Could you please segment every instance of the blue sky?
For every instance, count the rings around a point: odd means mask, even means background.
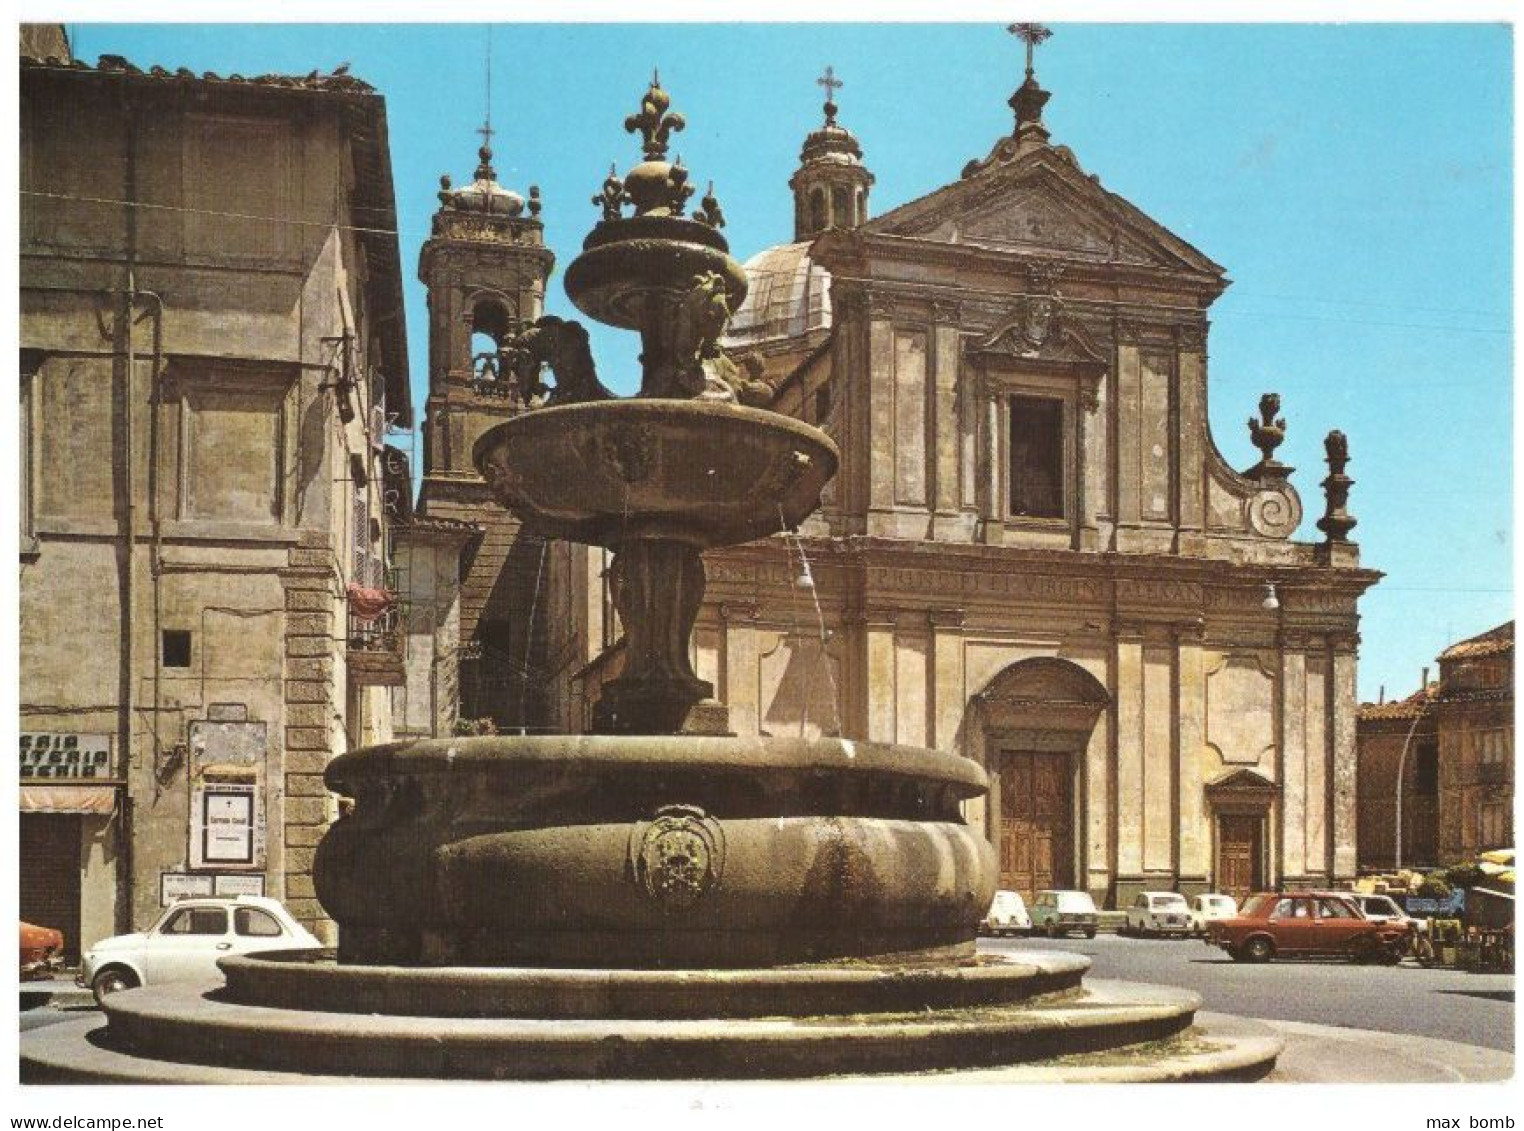
[[[1336,426],[1350,436],[1352,501],[1364,563],[1388,574],[1362,603],[1361,698],[1408,694],[1440,649],[1512,616],[1512,37],[1504,25],[1123,25],[1059,23],[1037,60],[1054,142],[1070,146],[1084,169],[1226,267],[1234,284],[1212,309],[1209,405],[1216,443],[1235,468],[1255,463],[1245,424],[1263,391],[1279,391],[1290,434],[1278,457],[1293,465],[1307,515],[1298,537],[1315,541],[1322,507],[1323,435]],[[823,66],[842,77],[840,121],[858,135],[876,179],[871,206],[879,213],[951,181],[1012,125],[1006,99],[1019,79],[1021,47],[996,24],[873,24],[497,25],[492,29],[493,118],[499,180],[521,192],[541,186],[547,239],[559,257],[548,309],[574,316],[558,278],[597,217],[590,200],[613,160],[624,170],[637,160],[637,142],[621,128],[655,67],[690,125],[673,142],[699,187],[714,179],[738,259],[792,236],[789,179],[804,135],[819,124]],[[70,25],[82,57],[121,53],[136,63],[250,74],[349,65],[388,99],[416,402],[426,385],[426,313],[414,272],[442,171],[469,180],[485,106],[486,25]],[[602,376],[616,390],[635,387],[634,336],[607,331],[593,337]]]

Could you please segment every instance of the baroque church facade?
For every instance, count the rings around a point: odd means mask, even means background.
[[[958,751],[989,772],[990,795],[965,814],[997,846],[1004,889],[1080,888],[1117,907],[1143,889],[1243,892],[1280,884],[1331,884],[1354,877],[1357,600],[1381,575],[1361,567],[1350,533],[1344,436],[1330,432],[1321,542],[1294,541],[1304,503],[1274,451],[1285,431],[1270,395],[1249,429],[1262,458],[1240,473],[1220,453],[1207,426],[1208,308],[1228,285],[1223,268],[1089,176],[1041,121],[1047,98],[1030,67],[1012,101],[1016,128],[954,183],[870,219],[871,172],[829,93],[823,126],[808,135],[794,177],[794,238],[747,261],[750,294],[730,325],[726,350],[773,389],[773,408],[823,427],[842,449],[842,469],[802,529],[706,555],[707,591],[695,634],[695,671],[713,683],[737,733],[829,735]],[[483,526],[466,543],[453,626],[421,629],[413,679],[448,668],[451,649],[480,631],[492,598],[501,602],[520,681],[521,724],[585,731],[601,686],[618,673],[622,654],[601,550],[526,544],[469,468],[473,438],[516,406],[471,360],[470,333],[539,316],[550,261],[528,203],[497,186],[486,157],[471,190],[444,190],[422,272],[430,286],[431,384],[421,511]],[[452,584],[447,553],[433,575],[442,592]]]

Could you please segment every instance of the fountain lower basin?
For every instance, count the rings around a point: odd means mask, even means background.
[[[986,790],[984,772],[967,760],[929,750],[845,741],[687,737],[558,736],[432,740],[381,747],[336,759],[326,772],[329,787],[354,799],[354,809],[322,840],[315,864],[318,897],[340,925],[340,961],[371,964],[508,965],[676,968],[760,966],[841,958],[970,955],[976,926],[994,894],[993,847],[961,819],[960,805]]]

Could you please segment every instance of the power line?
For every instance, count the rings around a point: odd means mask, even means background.
[[[21,190],[21,196],[113,206],[128,207],[229,219],[235,219],[399,237],[401,233],[398,229],[252,214],[157,203],[26,190]],[[1375,321],[1363,319],[1268,311],[1225,309],[1213,312],[1214,319],[1242,317],[1316,322],[1337,325],[1482,334],[1511,336],[1512,328],[1463,326],[1393,321]],[[790,279],[798,278],[798,271],[755,270],[747,272],[749,278],[768,277]],[[1370,306],[1395,309],[1377,304],[1365,304],[1307,294],[1300,297],[1306,301]],[[1086,298],[1085,305],[1134,308],[1140,304],[1111,300]],[[1169,308],[1201,313],[1197,308]],[[1484,312],[1453,310],[1450,312],[1488,314]],[[1416,306],[1411,308],[1437,310],[1445,308],[1425,308]],[[1010,298],[1024,297],[1013,293]]]
[[[315,221],[204,209],[139,201],[79,196],[22,189],[21,195],[49,199],[156,210],[163,211],[300,226],[321,228],[325,230],[335,229],[365,233],[395,236],[400,234],[394,229],[342,224],[332,221]]]

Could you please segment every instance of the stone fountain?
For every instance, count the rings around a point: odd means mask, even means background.
[[[564,277],[569,298],[589,317],[642,335],[640,394],[616,399],[598,380],[581,325],[543,317],[504,351],[535,407],[480,437],[474,462],[499,499],[534,532],[612,549],[613,596],[625,633],[625,665],[596,706],[594,735],[423,740],[356,751],[331,762],[325,780],[355,803],[318,847],[317,894],[340,928],[337,957],[292,953],[223,960],[225,989],[142,988],[113,995],[83,1057],[83,1024],[45,1029],[22,1053],[28,1079],[307,1080],[342,1076],[464,1078],[750,1078],[962,1070],[997,1079],[1257,1078],[1272,1067],[1279,1042],[1242,1029],[1205,1033],[1194,1023],[1195,995],[1157,987],[1081,984],[1089,962],[1069,954],[976,954],[975,932],[997,883],[993,847],[961,814],[988,786],[976,763],[946,752],[836,739],[768,739],[730,735],[725,710],[690,666],[690,637],[704,591],[703,551],[792,528],[812,511],[839,461],[834,443],[819,430],[756,406],[767,391],[750,384],[717,343],[748,285],[720,230],[724,221],[712,191],[688,217],[689,171],[666,158],[669,137],[685,124],[655,79],[625,129],[641,134],[644,160],[593,198],[603,214]]]

